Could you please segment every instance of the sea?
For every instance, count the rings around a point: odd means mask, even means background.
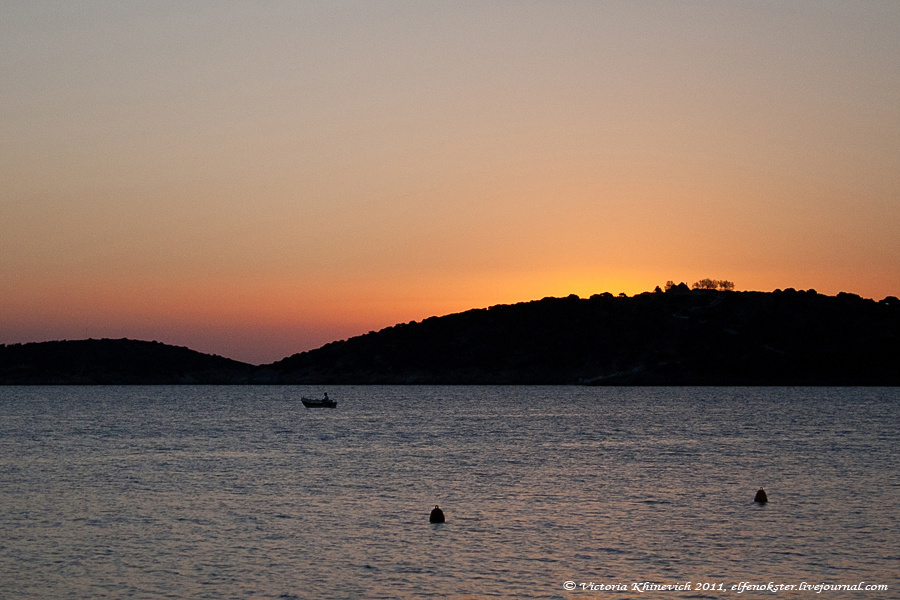
[[[900,598],[900,388],[469,386],[64,386],[56,387],[0,387],[0,599],[36,599],[480,599]],[[306,409],[300,396],[320,397],[326,392],[338,402],[336,409]],[[430,524],[429,513],[438,504],[447,522]],[[768,503],[753,502],[758,488],[765,488]]]

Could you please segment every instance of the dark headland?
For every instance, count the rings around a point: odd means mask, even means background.
[[[160,343],[129,340],[89,340],[0,345],[0,384],[554,384],[627,385],[900,385],[900,300],[892,296],[878,302],[845,292],[831,297],[808,291],[745,292],[691,289],[683,285],[630,297],[599,294],[587,299],[570,296],[474,310],[397,325],[294,355],[268,365],[256,366]]]
[[[255,370],[254,366],[218,356],[205,354],[182,347],[153,342],[124,339],[90,339],[71,341],[56,341],[0,346],[0,384],[68,384],[72,385],[189,384],[245,384]]]

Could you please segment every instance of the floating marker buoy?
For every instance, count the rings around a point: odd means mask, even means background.
[[[762,487],[757,492],[754,498],[754,502],[761,503],[759,504],[767,503],[768,499],[766,493]]]
[[[443,511],[436,504],[433,510],[431,511],[429,519],[430,523],[445,523],[445,517]]]

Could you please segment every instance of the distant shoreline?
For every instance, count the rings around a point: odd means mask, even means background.
[[[0,385],[262,385],[269,384],[352,385],[567,385],[616,386],[900,386],[900,300],[892,296],[878,302],[845,293],[830,297],[811,291],[740,292],[684,289],[622,297],[600,294],[584,299],[573,296],[479,309],[397,325],[258,366],[181,347],[129,339],[95,339],[0,345]]]

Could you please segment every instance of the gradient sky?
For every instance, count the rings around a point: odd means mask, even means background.
[[[852,292],[874,299],[900,294],[900,1],[882,1],[451,1],[94,1],[50,2],[5,0],[0,12],[0,343],[108,337],[157,340],[259,364],[385,326],[473,308],[570,294],[641,293],[671,280],[730,279],[739,290],[815,289],[822,293]]]

